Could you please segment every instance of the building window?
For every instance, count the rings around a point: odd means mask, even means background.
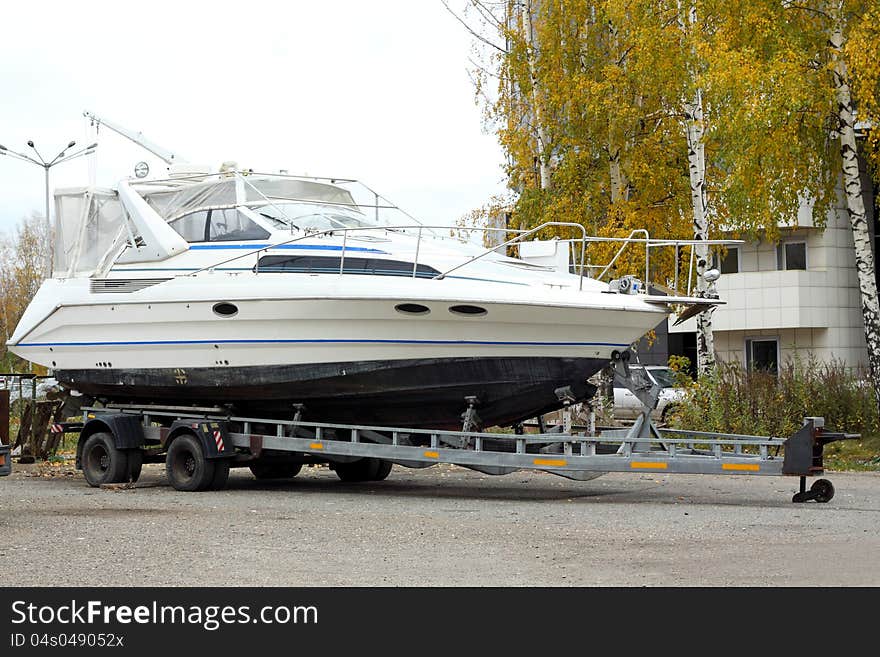
[[[737,247],[728,247],[725,255],[721,258],[720,267],[720,272],[723,274],[731,274],[740,272],[739,261],[739,257],[740,249]]]
[[[754,339],[746,339],[745,343],[746,359],[746,364],[749,369],[763,371],[774,374],[778,374],[779,352],[777,338],[756,338]]]
[[[777,248],[777,268],[780,270],[807,270],[807,253],[806,242],[801,241],[799,242],[787,242],[779,244]]]

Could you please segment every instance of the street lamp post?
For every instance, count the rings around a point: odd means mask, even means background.
[[[33,141],[29,140],[27,144],[35,153],[39,159],[34,158],[26,154],[12,150],[0,144],[0,156],[6,156],[32,163],[43,168],[45,173],[45,218],[47,229],[47,238],[51,236],[50,207],[50,187],[49,172],[51,167],[94,152],[98,145],[94,143],[73,153],[68,154],[68,151],[76,145],[75,141],[71,140],[66,147],[62,150],[49,162],[44,159],[36,147]],[[51,262],[50,257],[51,249],[47,253],[46,271],[47,275],[51,275]]]

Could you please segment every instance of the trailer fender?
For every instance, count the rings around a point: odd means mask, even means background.
[[[81,458],[83,445],[87,439],[95,433],[104,432],[108,433],[113,437],[115,446],[118,450],[133,450],[142,449],[145,443],[145,437],[140,417],[132,415],[118,414],[101,414],[89,419],[84,425],[80,433],[77,445],[75,467],[81,470]]]
[[[163,446],[166,451],[175,438],[185,434],[194,436],[200,441],[206,459],[219,459],[233,457],[235,453],[232,443],[228,435],[228,423],[221,421],[206,421],[176,420],[172,425]]]

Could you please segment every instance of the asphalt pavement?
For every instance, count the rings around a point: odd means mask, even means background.
[[[166,484],[163,465],[146,465],[140,481],[133,488],[92,489],[70,465],[17,465],[12,476],[0,479],[0,568],[7,586],[176,586],[181,585],[312,586],[880,586],[880,473],[827,473],[837,492],[831,503],[792,504],[797,478],[729,475],[608,474],[588,482],[576,482],[534,471],[494,477],[447,465],[412,471],[396,465],[387,481],[361,484],[342,483],[327,467],[306,468],[294,480],[257,483],[246,469],[233,470],[226,491],[181,494]]]

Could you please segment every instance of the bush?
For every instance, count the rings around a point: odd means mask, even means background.
[[[746,369],[737,362],[719,364],[713,374],[688,385],[690,393],[670,419],[673,426],[699,430],[781,437],[788,437],[801,427],[805,416],[823,416],[828,429],[862,435],[863,442],[880,440],[880,426],[873,386],[868,371],[848,367],[840,361],[821,362],[811,355],[806,361],[799,358],[787,361],[781,368],[778,376],[771,373]]]

